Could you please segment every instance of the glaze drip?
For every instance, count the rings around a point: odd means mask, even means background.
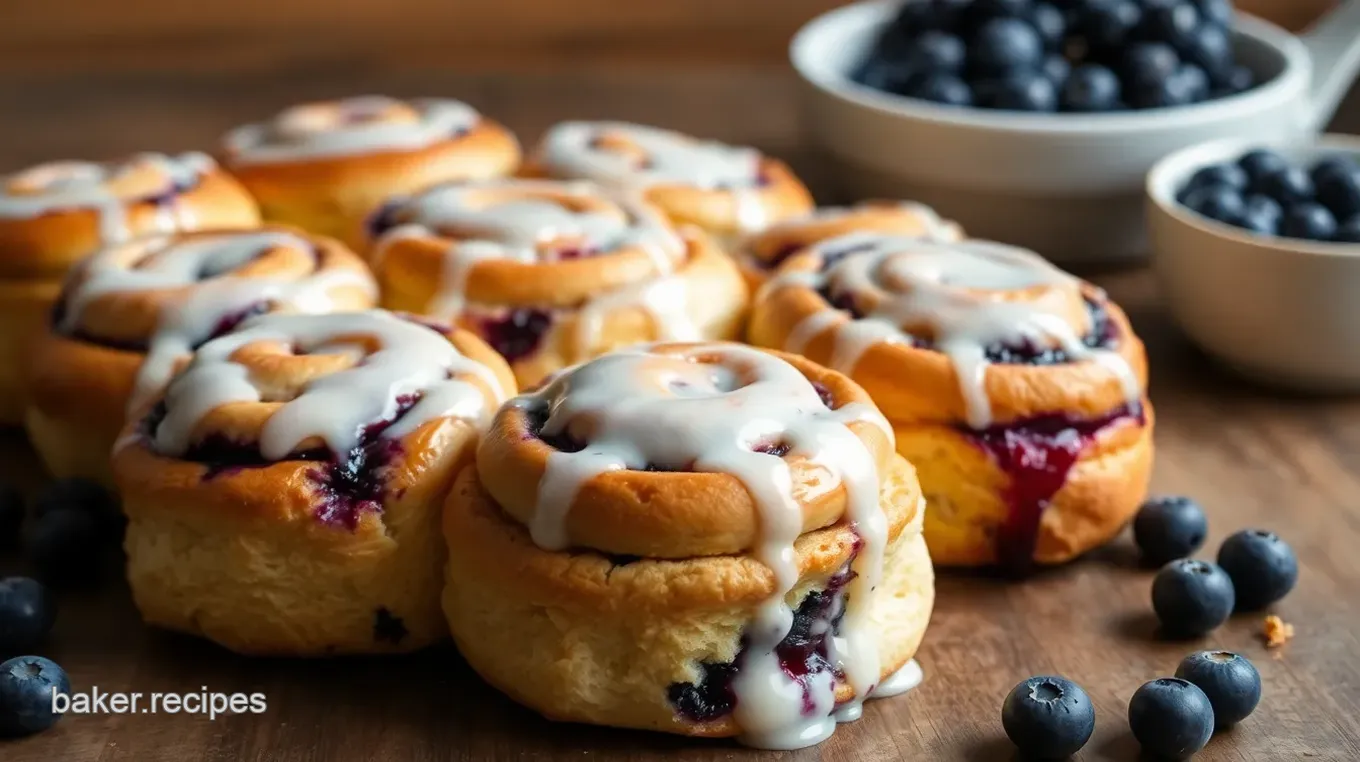
[[[909,237],[854,233],[818,243],[812,250],[831,259],[817,272],[795,271],[778,275],[765,288],[808,287],[825,295],[845,312],[827,310],[814,313],[793,328],[782,348],[801,354],[812,340],[827,330],[835,331],[830,366],[850,374],[863,354],[876,344],[891,343],[932,348],[948,356],[958,376],[970,427],[983,430],[992,423],[991,404],[984,386],[989,365],[1008,360],[1008,353],[1033,357],[1051,353],[1054,360],[1098,363],[1120,382],[1128,402],[1136,402],[1142,395],[1141,384],[1128,364],[1115,350],[1088,344],[1086,336],[1110,330],[1093,324],[1083,331],[1070,323],[1064,311],[1070,306],[1066,294],[1080,291],[1082,283],[1028,251],[991,242],[970,240],[954,243],[929,242]],[[1082,303],[1083,319],[1095,320]]]
[[[141,203],[155,203],[158,211],[152,233],[168,233],[198,227],[192,212],[176,202],[178,196],[197,186],[203,176],[215,170],[217,165],[205,154],[192,152],[173,156],[156,153],[141,153],[121,162],[105,163],[69,161],[44,164],[0,179],[0,219],[27,219],[74,209],[94,209],[98,215],[100,242],[107,245],[128,241],[133,235],[128,217],[129,208]]]
[[[241,126],[226,135],[224,143],[231,165],[268,164],[324,159],[364,153],[417,151],[442,141],[454,139],[471,130],[482,118],[473,108],[462,102],[446,99],[420,99],[404,101],[383,96],[360,96],[337,101],[303,104],[285,110],[269,121]]]
[[[847,425],[863,421],[880,427],[891,438],[887,422],[870,406],[854,403],[831,410],[816,387],[792,365],[765,352],[737,345],[707,344],[656,352],[648,348],[615,352],[561,373],[539,390],[510,401],[536,418],[545,441],[576,441],[571,449],[552,451],[538,489],[538,500],[529,528],[534,543],[550,551],[570,548],[567,515],[582,485],[599,474],[622,470],[685,470],[731,474],[743,482],[760,510],[761,534],[752,554],[773,572],[774,589],[746,628],[740,669],[731,670],[730,701],[722,699],[729,689],[680,697],[679,702],[716,711],[730,703],[744,743],[765,748],[798,748],[822,741],[835,729],[835,685],[842,679],[854,689],[853,707],[867,698],[880,673],[877,646],[869,627],[869,594],[881,577],[888,522],[879,504],[877,467],[872,455]],[[844,580],[845,607],[830,618],[840,621],[840,635],[824,640],[827,667],[787,668],[794,640],[802,644],[787,597],[800,577],[793,546],[802,531],[802,509],[792,495],[793,484],[785,456],[802,456],[821,465],[841,480],[848,494],[847,520],[862,541]]]

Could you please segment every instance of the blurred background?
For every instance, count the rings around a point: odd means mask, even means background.
[[[834,0],[237,0],[230,2],[59,0],[7,0],[0,15],[0,160],[7,166],[57,157],[98,157],[140,149],[175,150],[212,145],[221,132],[239,121],[261,117],[296,100],[375,92],[397,95],[446,95],[466,99],[530,139],[556,119],[612,117],[659,123],[682,130],[709,123],[693,115],[704,110],[723,109],[739,134],[711,136],[786,152],[797,165],[796,81],[784,62],[788,39],[803,22],[839,3]],[[1299,30],[1336,0],[1237,0],[1238,7]],[[1338,118],[1338,130],[1360,132],[1360,109],[1353,94]],[[665,97],[649,97],[660,80],[665,82]],[[753,84],[769,98],[750,99]]]

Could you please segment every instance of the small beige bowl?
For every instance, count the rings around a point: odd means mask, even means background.
[[[1325,156],[1343,154],[1360,160],[1360,137],[1328,135],[1305,145],[1271,145],[1244,139],[1219,140],[1191,146],[1166,157],[1150,171],[1146,184],[1148,220],[1153,250],[1153,263],[1166,304],[1187,335],[1207,352],[1244,375],[1269,384],[1309,392],[1360,392],[1360,244],[1318,242],[1259,235],[1202,216],[1176,202],[1176,193],[1198,169],[1211,164],[1233,160],[1250,149],[1267,145],[1296,163],[1307,165]]]

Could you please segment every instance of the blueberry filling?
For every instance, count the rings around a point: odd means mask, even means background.
[[[531,308],[520,308],[509,311],[504,317],[479,319],[478,332],[495,350],[512,363],[532,355],[539,349],[544,336],[553,324],[553,315],[546,310]]]
[[[762,260],[758,260],[764,269],[771,270],[775,269],[786,261],[796,253],[805,248],[805,244],[797,242],[789,242],[777,248],[766,258]]]
[[[813,381],[812,386],[825,406],[830,409],[836,409],[837,405],[833,394],[830,389],[820,382]]]
[[[265,301],[260,301],[241,309],[223,316],[218,321],[210,333],[200,344],[228,333],[234,330],[247,319],[266,313],[271,305]]]
[[[373,636],[375,641],[398,644],[409,634],[402,619],[393,615],[387,608],[383,607],[376,610],[373,627]]]
[[[399,214],[402,208],[401,200],[392,200],[382,204],[379,208],[369,215],[365,221],[365,229],[369,239],[375,239],[400,224]]]
[[[842,677],[831,660],[829,638],[840,633],[847,600],[845,588],[856,576],[850,567],[861,543],[857,543],[849,563],[829,579],[824,589],[809,593],[795,610],[791,630],[774,650],[782,671],[803,686],[804,713],[809,715],[816,710],[810,684],[812,676],[832,672],[838,679]],[[739,651],[734,661],[725,663],[703,662],[699,664],[699,681],[692,683],[674,683],[668,687],[667,695],[678,716],[695,723],[709,722],[731,714],[738,701],[733,685],[750,644],[744,636]]]
[[[1051,414],[1023,421],[993,426],[982,430],[965,430],[966,435],[987,452],[1010,478],[1004,494],[1008,513],[995,538],[999,564],[1013,571],[1023,571],[1031,567],[1042,516],[1054,496],[1065,484],[1069,473],[1087,447],[1107,428],[1126,422],[1142,426],[1146,420],[1141,403],[1122,406],[1099,418],[1079,419],[1063,414]]]

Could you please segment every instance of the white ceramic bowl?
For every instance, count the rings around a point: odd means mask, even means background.
[[[1153,264],[1168,308],[1189,337],[1207,352],[1246,375],[1268,383],[1305,391],[1360,391],[1360,244],[1328,243],[1256,235],[1197,214],[1176,202],[1175,194],[1197,170],[1212,163],[1232,161],[1261,142],[1230,138],[1189,147],[1163,159],[1150,173],[1146,182],[1148,220],[1153,246]],[[1295,163],[1306,165],[1326,155],[1347,154],[1360,161],[1360,137],[1326,136],[1306,146],[1271,145]]]
[[[851,4],[815,18],[798,33],[791,44],[791,62],[806,83],[808,124],[815,141],[825,152],[842,193],[854,197],[896,197],[920,200],[961,222],[971,235],[1027,246],[1068,267],[1136,261],[1146,252],[1141,190],[1147,170],[1159,159],[1172,151],[1211,139],[1237,136],[1277,142],[1311,137],[1329,119],[1360,63],[1360,0],[1351,0],[1302,40],[1266,22],[1238,15],[1235,44],[1238,60],[1267,82],[1247,93],[1187,107],[1104,114],[1032,114],[946,107],[882,92],[854,83],[850,77],[900,3],[879,0]]]

